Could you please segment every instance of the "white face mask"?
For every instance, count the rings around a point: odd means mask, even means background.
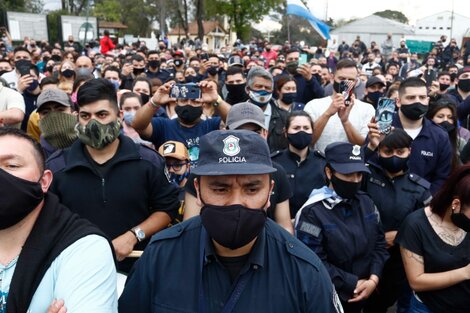
[[[271,99],[273,94],[267,91],[262,91],[264,90],[258,91],[250,90],[249,92],[249,96],[253,103],[259,106],[263,106],[267,104]]]

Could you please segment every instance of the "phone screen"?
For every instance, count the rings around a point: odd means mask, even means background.
[[[301,53],[299,57],[299,65],[302,65],[308,63],[307,60],[307,54],[303,53]]]
[[[396,100],[394,99],[382,97],[378,100],[378,104],[377,106],[375,119],[379,129],[379,132],[383,134],[388,134],[391,130],[391,126],[393,118],[393,114],[395,113],[396,107]]]
[[[340,91],[344,98],[345,105],[348,106],[351,104],[351,97],[354,89],[355,83],[355,81],[347,80],[345,80],[340,82]]]
[[[177,84],[173,85],[170,92],[170,96],[171,98],[182,99],[197,99],[201,98],[201,91],[200,87],[196,84],[192,83],[187,83],[189,84]]]

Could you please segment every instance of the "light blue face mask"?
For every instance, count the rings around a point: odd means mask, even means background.
[[[125,123],[129,126],[131,126],[135,117],[135,112],[133,111],[125,111],[123,114],[123,119]]]
[[[249,96],[251,100],[251,102],[258,106],[263,107],[270,101],[272,97],[272,93],[268,92],[269,91],[262,90],[258,91],[250,90],[249,92]]]
[[[120,85],[119,81],[109,79],[108,81],[112,83],[114,86],[116,91],[119,89]]]

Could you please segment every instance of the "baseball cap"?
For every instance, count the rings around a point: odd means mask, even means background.
[[[56,88],[50,88],[41,92],[37,99],[37,103],[36,104],[38,113],[40,110],[41,112],[41,105],[42,107],[45,103],[52,102],[58,103],[62,105],[67,107],[71,107],[71,101],[69,96],[63,90]]]
[[[466,66],[458,70],[457,78],[458,77],[462,74],[465,73],[470,72],[470,66]]]
[[[160,146],[158,150],[159,154],[164,157],[169,157],[181,160],[190,160],[189,157],[188,151],[184,144],[180,142],[176,141],[167,141]]]
[[[244,61],[240,56],[236,55],[232,56],[228,59],[228,66],[239,66],[243,67],[244,63]]]
[[[272,165],[269,148],[266,141],[255,132],[244,130],[216,130],[205,135],[200,138],[198,166],[191,171],[196,175],[209,176],[238,175],[265,174],[276,172],[276,169]]]
[[[375,84],[381,84],[382,86],[386,86],[384,82],[379,78],[375,76],[371,76],[370,79],[369,77],[366,83],[366,88],[367,88]]]
[[[227,116],[226,123],[229,129],[234,130],[245,124],[252,123],[257,125],[266,130],[264,114],[262,110],[257,106],[252,103],[246,102],[242,102],[232,106]]]
[[[336,142],[328,145],[325,150],[325,154],[326,162],[331,165],[334,170],[342,174],[350,174],[356,172],[361,172],[370,173],[370,171],[365,165],[363,152],[360,145],[353,145],[349,143],[343,142]]]

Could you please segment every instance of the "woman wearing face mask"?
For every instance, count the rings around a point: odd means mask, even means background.
[[[384,264],[388,257],[383,231],[380,224],[379,215],[371,198],[365,193],[359,190],[364,173],[370,173],[369,169],[365,166],[363,153],[360,146],[344,142],[336,142],[327,146],[325,150],[326,164],[324,168],[327,184],[321,188],[313,190],[308,199],[296,216],[295,224],[296,236],[316,253],[327,269],[346,313],[360,313],[365,304],[367,299],[378,285]]]
[[[452,173],[446,182],[432,200],[430,205],[409,215],[400,229],[395,242],[399,245],[404,266],[409,283],[414,292],[410,306],[410,313],[444,312],[461,313],[468,312],[470,307],[470,237],[468,233],[470,229],[470,165],[460,167]]]
[[[197,78],[197,74],[194,68],[190,67],[189,67],[185,69],[184,74],[185,79],[185,83],[196,83],[198,82]]]
[[[452,164],[452,169],[454,169],[461,164],[459,156],[468,140],[470,137],[469,131],[463,128],[458,125],[456,107],[455,102],[447,97],[444,96],[435,102],[430,104],[427,114],[427,118],[428,118],[445,129],[449,135],[449,138],[453,149]]]
[[[144,104],[148,103],[152,95],[152,84],[150,80],[146,77],[140,76],[135,79],[132,86],[132,91],[140,95],[143,104]],[[168,116],[163,107],[160,107],[155,114],[156,117],[161,117],[168,118]]]
[[[313,189],[321,188],[324,184],[324,175],[323,171],[324,165],[324,160],[319,153],[314,151],[309,148],[312,140],[313,128],[313,122],[309,114],[304,111],[293,111],[287,118],[287,122],[285,128],[285,134],[289,143],[287,149],[276,152],[272,154],[272,160],[282,165],[286,172],[293,194],[289,201],[291,218],[294,218],[297,212],[307,199]]]
[[[370,195],[379,212],[382,225],[384,230],[387,247],[390,257],[385,264],[382,276],[377,289],[368,300],[363,313],[386,313],[388,308],[398,300],[398,312],[404,312],[409,306],[409,301],[411,297],[411,291],[408,286],[398,246],[394,244],[395,237],[405,218],[411,213],[428,205],[431,198],[429,189],[430,183],[415,174],[409,172],[407,164],[411,151],[412,138],[403,130],[396,128],[384,137],[375,132],[369,134],[369,143],[368,148],[378,154],[378,158],[376,162],[369,160],[369,169],[371,173],[363,178],[362,189]]]
[[[121,131],[125,135],[131,138],[134,142],[146,145],[150,147],[154,146],[149,142],[142,140],[139,135],[132,127],[132,123],[135,117],[136,112],[142,105],[142,100],[139,94],[132,92],[126,92],[121,96],[119,101],[120,109],[120,113],[123,123],[121,123],[122,127]]]
[[[58,72],[58,77],[59,83],[58,85],[59,89],[63,90],[69,94],[69,96],[72,92],[73,88],[73,84],[76,77],[75,68],[75,64],[70,61],[67,60],[63,61],[59,67]]]
[[[276,91],[278,95],[278,99],[276,101],[277,106],[282,109],[289,112],[297,110],[303,110],[305,104],[296,102],[293,101],[297,96],[297,88],[295,79],[291,76],[285,75],[277,80],[276,87]]]

